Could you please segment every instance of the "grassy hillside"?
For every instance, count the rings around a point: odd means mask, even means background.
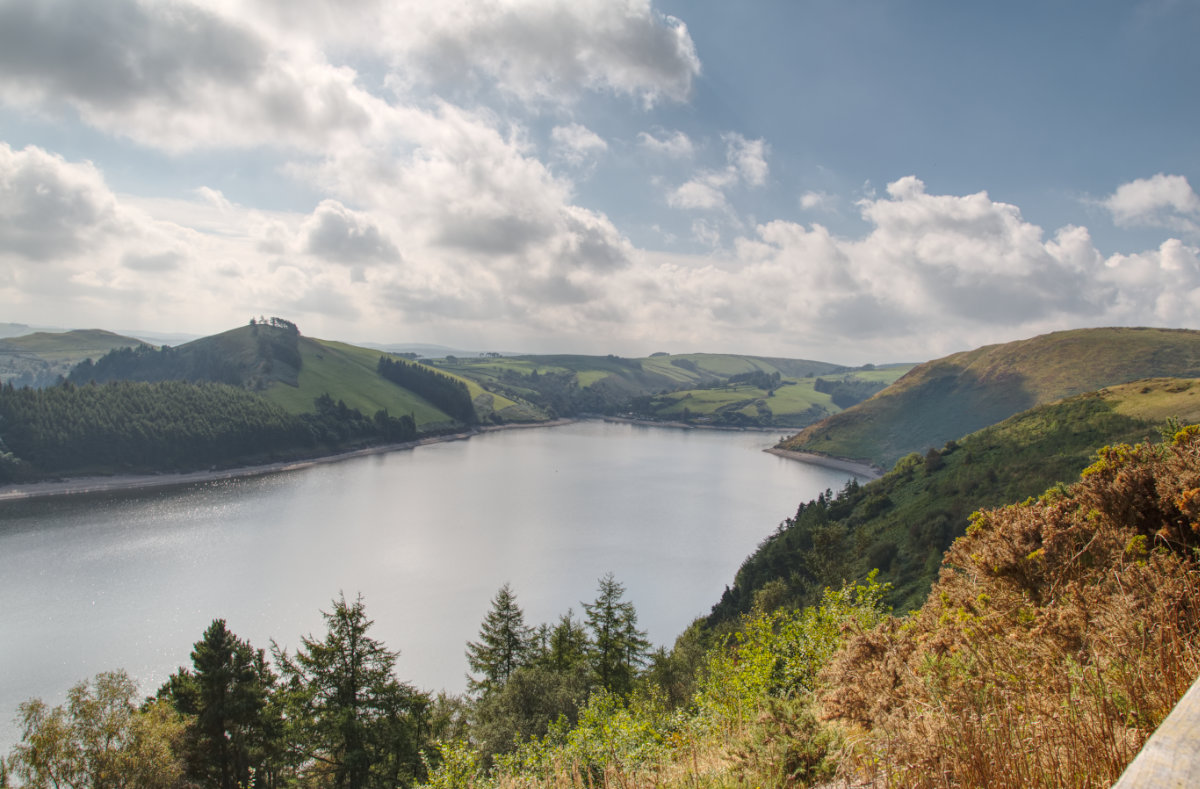
[[[811,426],[782,444],[781,448],[814,452],[866,461],[889,467],[905,454],[934,447],[1042,403],[1107,386],[1150,377],[1200,377],[1200,331],[1141,328],[1103,328],[1057,332],[1022,341],[980,348],[921,364],[873,398]]]
[[[652,397],[635,404],[642,415],[663,419],[686,419],[699,424],[716,423],[736,424],[740,422],[765,426],[792,427],[804,426],[842,410],[836,392],[818,391],[816,387],[822,383],[841,386],[853,382],[864,385],[867,392],[873,392],[897,380],[910,369],[912,365],[890,365],[885,368],[870,370],[857,370],[816,377],[781,377],[778,384],[769,388],[742,382],[710,383],[707,388],[686,389]],[[775,372],[769,368],[762,372]]]
[[[380,376],[377,367],[382,351],[301,336],[295,325],[275,318],[195,340],[173,348],[142,348],[114,353],[76,367],[71,376],[74,382],[117,380],[157,381],[161,380],[216,381],[256,391],[294,415],[313,411],[316,398],[325,395],[369,417],[382,409],[394,417],[411,415],[421,430],[438,429],[459,424],[436,404]],[[544,413],[498,394],[486,392],[474,381],[461,379],[468,389],[480,418],[486,421],[533,421],[546,418]]]
[[[751,607],[757,595],[804,604],[814,603],[822,588],[866,575],[873,567],[882,570],[880,579],[894,584],[893,603],[903,611],[920,605],[936,577],[943,551],[964,532],[971,512],[1036,495],[1059,482],[1074,479],[1099,447],[1118,442],[1135,442],[1156,436],[1166,419],[1200,422],[1200,379],[1154,379],[1116,386],[1037,407],[923,455],[913,454],[901,459],[887,475],[862,487],[850,485],[838,495],[823,496],[804,505],[745,561],[732,585],[715,608],[709,622],[731,621]]]
[[[439,368],[473,380],[490,391],[557,415],[629,412],[643,418],[671,420],[689,419],[701,424],[732,424],[767,426],[802,426],[840,409],[830,394],[813,388],[818,378],[860,377],[863,382],[875,380],[886,386],[909,368],[903,365],[875,370],[854,370],[825,362],[727,354],[662,354],[634,360],[613,356],[553,355],[438,360]],[[776,378],[771,387],[730,380],[754,374]]]
[[[446,414],[416,395],[380,377],[375,370],[380,352],[339,343],[300,337],[298,344],[301,362],[295,382],[275,381],[261,391],[265,398],[292,413],[303,413],[312,410],[315,399],[324,393],[369,416],[382,408],[395,417],[411,413],[419,429],[434,425],[448,425],[453,421]]]
[[[11,382],[18,386],[28,385],[39,386],[52,384],[60,376],[66,376],[72,367],[87,358],[96,358],[116,348],[144,346],[141,340],[102,330],[74,330],[66,332],[37,332],[0,339],[0,383]]]

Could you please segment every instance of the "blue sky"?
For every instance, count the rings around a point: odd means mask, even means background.
[[[657,351],[730,351],[854,362],[911,360],[1079,325],[1153,325],[1200,328],[1200,135],[1200,4],[1192,2],[920,2],[903,0],[739,2],[724,0],[447,0],[438,4],[376,0],[0,1],[0,321],[202,334],[222,330],[261,314],[288,316],[307,334],[350,341],[425,342],[479,349],[641,354]]]

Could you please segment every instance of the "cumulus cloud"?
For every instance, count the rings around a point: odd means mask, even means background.
[[[557,126],[552,129],[551,138],[555,148],[556,155],[560,158],[575,166],[579,166],[591,157],[607,150],[609,146],[601,137],[583,125],[575,123],[563,126]]]
[[[352,211],[336,200],[324,200],[301,228],[305,251],[327,261],[351,265],[397,261],[401,257],[398,248],[371,219],[360,213]]]
[[[1184,176],[1159,174],[1149,178],[1139,179],[1122,185],[1102,203],[1111,213],[1114,221],[1118,226],[1127,227],[1145,226],[1166,228],[1194,235],[1200,234],[1200,199]]]
[[[86,0],[49,0],[37,3],[0,3],[0,96],[8,102],[52,113],[68,107],[94,128],[168,150],[230,145],[250,146],[268,142],[314,151],[337,140],[340,135],[366,135],[386,111],[385,104],[357,86],[353,70],[334,66],[309,47],[285,48],[242,20],[225,17],[213,10],[188,3],[146,3],[130,0],[93,3]]]
[[[761,186],[765,183],[769,170],[766,160],[767,146],[763,139],[749,140],[737,133],[729,133],[723,136],[727,146],[727,158],[730,165],[745,183],[751,186]]]
[[[736,181],[726,172],[706,172],[675,188],[668,196],[668,204],[673,208],[706,210],[721,209],[728,207],[724,189]]]
[[[700,66],[684,22],[654,10],[649,0],[511,0],[483,4],[467,0],[438,3],[361,1],[351,4],[309,0],[303,3],[179,2],[48,0],[36,3],[0,2],[0,100],[52,115],[71,111],[94,128],[172,151],[225,146],[285,145],[314,153],[348,138],[387,134],[394,107],[362,86],[358,72],[332,58],[370,52],[393,69],[389,85],[419,102],[439,82],[480,80],[522,100],[572,101],[586,90],[636,97],[646,104],[687,99]]]
[[[800,197],[799,201],[800,207],[804,210],[810,210],[823,209],[832,205],[834,198],[830,195],[824,192],[812,191],[806,191]]]
[[[688,136],[679,130],[671,133],[661,132],[662,136],[657,137],[647,132],[639,132],[638,137],[638,143],[644,149],[655,154],[677,159],[690,158],[694,153],[694,144]]]
[[[701,169],[693,178],[670,191],[667,196],[668,205],[675,208],[694,210],[725,210],[729,208],[727,193],[729,189],[739,184],[754,187],[760,187],[765,184],[769,171],[766,156],[769,150],[764,140],[749,140],[739,134],[731,132],[721,136],[726,145],[726,167],[718,169]]]
[[[0,252],[9,252],[31,261],[50,262],[79,253],[119,229],[114,198],[105,185],[101,173],[90,163],[68,164],[61,158],[33,146],[17,151],[0,141]]]
[[[359,296],[333,284],[341,267],[335,263],[291,264],[265,257],[257,246],[265,235],[282,236],[279,253],[288,255],[303,218],[296,218],[294,226],[229,204],[218,228],[211,215],[223,211],[211,203],[216,191],[199,194],[190,211],[178,201],[135,201],[115,195],[96,166],[86,162],[72,162],[34,147],[16,151],[0,142],[0,295],[7,306],[35,303],[44,319],[79,325],[171,325],[182,330],[207,330],[212,319],[231,325],[243,322],[246,315],[267,312],[314,318],[344,319],[354,313],[346,306]],[[60,313],[51,316],[49,305],[60,307]]]
[[[650,0],[505,0],[489,3],[455,0],[446,3],[400,2],[388,29],[401,51],[394,54],[406,65],[423,67],[425,75],[436,80],[481,75],[520,99],[568,99],[582,90],[606,91],[639,98],[647,107],[665,100],[682,101],[690,94],[693,79],[700,73],[700,62],[684,22],[654,10]]]
[[[1082,325],[1200,325],[1200,250],[1175,239],[1142,254],[1103,256],[1084,227],[1067,226],[1051,234],[1024,219],[1016,206],[992,200],[985,192],[967,195],[931,195],[919,179],[907,176],[888,185],[885,195],[860,201],[859,210],[871,229],[861,238],[840,238],[818,224],[806,225],[781,220],[759,225],[754,233],[737,239],[727,254],[702,258],[643,253],[636,270],[655,297],[632,316],[660,328],[686,324],[702,336],[692,338],[692,347],[719,347],[722,336],[751,331],[769,348],[805,348],[817,357],[864,361],[873,358],[922,359],[971,346]]]

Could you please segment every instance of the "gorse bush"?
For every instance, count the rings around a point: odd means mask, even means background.
[[[1107,447],[1075,486],[1054,488],[1037,500],[975,514],[968,532],[947,552],[938,581],[924,607],[907,620],[891,619],[853,638],[831,665],[823,698],[827,714],[870,730],[864,756],[885,766],[891,783],[898,786],[1083,787],[1110,786],[1200,672],[1200,571],[1196,552],[1200,536],[1200,430],[1190,428],[1177,432],[1169,444]]]

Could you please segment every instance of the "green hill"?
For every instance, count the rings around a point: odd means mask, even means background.
[[[382,409],[394,416],[412,414],[419,428],[452,424],[453,420],[443,412],[422,398],[380,377],[375,369],[380,356],[379,352],[340,343],[301,337],[297,343],[301,364],[294,381],[274,380],[263,389],[262,395],[292,413],[311,411],[314,399],[324,394],[368,415]]]
[[[381,356],[400,359],[380,351],[302,336],[295,325],[282,319],[271,319],[219,333],[177,346],[120,348],[93,361],[86,360],[71,371],[70,380],[80,385],[91,381],[131,380],[148,382],[172,380],[219,382],[255,391],[292,414],[313,413],[315,400],[324,395],[370,417],[381,409],[394,417],[411,415],[421,431],[444,429],[462,425],[436,403],[380,376],[377,367]],[[482,388],[478,383],[441,369],[437,373],[459,381],[467,387],[478,417],[485,421],[536,421],[546,419],[544,412]]]
[[[1057,332],[1017,342],[988,346],[918,365],[894,384],[872,398],[809,427],[781,444],[780,448],[815,452],[869,462],[888,468],[906,453],[933,448],[1044,402],[1146,377],[1200,377],[1200,331],[1145,328],[1102,328]]]
[[[887,475],[864,486],[850,484],[838,494],[829,493],[803,505],[747,558],[708,621],[712,624],[731,621],[751,607],[759,594],[776,603],[812,604],[825,586],[838,587],[844,579],[863,578],[873,567],[881,570],[880,579],[894,583],[894,603],[899,611],[919,607],[936,576],[944,550],[965,531],[970,513],[1036,495],[1059,482],[1074,479],[1102,445],[1137,441],[1156,436],[1167,419],[1200,422],[1200,379],[1152,379],[1115,386],[1039,406],[922,455],[914,453],[901,459]]]
[[[145,346],[141,340],[102,330],[74,330],[65,332],[36,332],[0,339],[0,383],[12,383],[16,386],[44,386],[52,384],[61,376],[66,376],[75,365],[87,358],[100,356],[116,348]]]
[[[640,418],[693,421],[698,424],[761,426],[803,426],[839,409],[836,391],[816,391],[824,383],[849,391],[842,378],[856,378],[864,397],[899,377],[909,366],[901,365],[876,370],[854,369],[819,361],[725,354],[658,354],[644,358],[573,355],[488,356],[468,359],[450,357],[436,362],[439,368],[472,380],[491,392],[558,416],[626,413]]]

